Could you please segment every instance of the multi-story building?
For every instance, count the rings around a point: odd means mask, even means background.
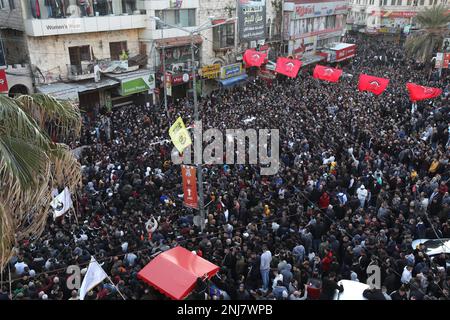
[[[0,79],[4,83],[2,87],[2,92],[8,93],[12,95],[16,93],[21,93],[25,94],[34,92],[31,70],[28,58],[28,49],[26,45],[26,40],[24,34],[24,25],[22,16],[21,3],[19,0],[9,0],[7,1],[0,1],[0,62],[0,72],[4,79]]]
[[[194,36],[195,54],[195,64],[199,71],[198,86],[203,93],[207,93],[218,86],[223,79],[221,69],[225,70],[237,80],[244,71],[243,67],[236,65],[242,62],[242,54],[246,48],[254,48],[267,51],[273,55],[275,51],[267,49],[271,47],[278,51],[281,43],[281,7],[282,0],[255,0],[251,1],[233,0],[191,0],[187,1],[177,0],[153,0],[144,2],[145,11],[149,17],[148,28],[140,32],[140,40],[145,43],[149,66],[157,72],[157,79],[162,79],[164,59],[166,70],[169,74],[166,83],[170,96],[174,98],[181,98],[193,90],[191,70],[192,61],[190,48],[191,38],[187,32],[156,21],[155,16],[170,25],[183,28],[189,31],[193,31],[210,23],[214,27],[206,29]],[[202,76],[202,66],[209,70],[207,78]],[[249,5],[253,10],[244,11]],[[231,84],[233,80],[228,80],[226,84]],[[234,72],[228,71],[227,66]]]
[[[149,70],[138,70],[147,63],[140,58],[139,30],[146,28],[146,16],[137,9],[137,0],[38,0],[34,1],[22,0],[9,0],[10,8],[0,8],[0,14],[14,13],[13,24],[1,18],[2,34],[8,65],[28,64],[31,78],[36,92],[48,93],[60,98],[68,98],[79,102],[84,109],[98,105],[110,106],[129,101],[130,95],[142,92],[148,94],[154,81]],[[15,7],[11,10],[13,2]]]
[[[231,85],[245,78],[246,71],[241,59],[245,49],[251,48],[268,53],[269,60],[275,61],[285,48],[282,41],[283,0],[146,0],[142,1],[132,0],[0,0],[0,27],[7,58],[8,69],[15,68],[14,72],[8,71],[8,82],[14,91],[23,93],[36,91],[51,94],[59,98],[68,98],[78,101],[83,108],[101,105],[111,106],[129,102],[131,94],[154,93],[154,99],[161,101],[163,90],[163,78],[167,86],[167,93],[174,99],[185,97],[192,92],[192,65],[198,70],[198,86],[204,94],[218,87]],[[208,24],[213,26],[191,37],[188,31],[193,31]],[[191,39],[195,45],[194,62],[191,55]],[[163,77],[163,60],[167,74]],[[152,78],[156,91],[149,83]],[[10,7],[2,5],[7,1]],[[150,97],[142,97],[148,101]]]
[[[408,33],[410,28],[417,27],[414,17],[425,7],[429,7],[440,4],[447,4],[449,0],[349,0],[350,9],[347,18],[348,29],[373,34],[398,35],[403,32]]]
[[[284,3],[283,35],[286,42],[288,53],[301,59],[305,65],[321,60],[320,56],[315,55],[317,49],[325,46],[334,42],[339,42],[344,32],[347,12],[348,8],[346,0],[337,0],[333,1],[325,0],[286,0]]]

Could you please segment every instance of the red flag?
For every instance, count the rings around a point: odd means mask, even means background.
[[[263,64],[267,54],[253,50],[249,49],[245,51],[243,58],[244,61],[247,66],[252,67],[254,66],[259,67]]]
[[[381,78],[368,75],[364,74],[360,74],[359,78],[358,87],[359,91],[369,91],[375,94],[375,95],[379,95],[385,91],[388,85],[389,81],[389,79]]]
[[[342,74],[342,70],[341,69],[333,68],[325,66],[320,65],[316,65],[315,70],[314,68],[313,76],[314,78],[323,80],[331,82],[338,82],[339,79]]]
[[[195,166],[190,166],[182,165],[182,178],[183,182],[184,204],[185,206],[197,209],[198,207],[197,187],[196,170]]]
[[[278,57],[275,71],[282,74],[292,78],[296,77],[301,66],[301,61],[295,59],[291,59],[283,57]]]
[[[434,98],[437,97],[442,94],[442,89],[430,87],[427,87],[412,83],[407,83],[407,88],[409,92],[410,98],[410,100],[414,102],[417,101]]]

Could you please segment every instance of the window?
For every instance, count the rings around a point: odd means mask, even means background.
[[[402,0],[397,0],[397,6],[401,6],[402,4]]]
[[[334,29],[336,24],[336,16],[334,15],[330,16],[326,16],[326,18],[325,25],[326,29]]]
[[[90,46],[88,45],[84,45],[86,46],[70,47],[69,46],[69,51],[70,61],[71,65],[80,65],[82,61],[90,61],[92,60]]]
[[[420,0],[419,4],[422,6],[424,5],[424,0]]]
[[[215,50],[234,46],[235,30],[235,25],[232,23],[228,24],[225,24],[215,28],[213,28],[213,49]]]
[[[383,5],[386,6],[387,6],[387,0],[383,0]]]
[[[172,10],[156,10],[154,14],[164,22],[168,24],[177,26],[182,27],[190,27],[196,25],[195,18],[196,9],[176,9]],[[171,28],[159,23],[156,24],[156,29]]]
[[[4,1],[6,0],[0,0],[0,9],[4,9],[5,8],[5,4]]]
[[[123,41],[119,42],[110,42],[109,44],[110,48],[110,52],[111,60],[120,60],[120,55],[121,55],[123,51],[127,52],[127,41]]]
[[[136,0],[122,0],[122,13],[132,14],[136,9]]]
[[[389,5],[394,6],[395,6],[396,0],[391,0],[391,4]]]
[[[8,0],[9,5],[9,9],[12,10],[16,9],[15,8],[15,5],[14,0]]]

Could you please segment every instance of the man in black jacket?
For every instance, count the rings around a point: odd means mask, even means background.
[[[328,278],[324,278],[322,282],[322,289],[320,297],[320,300],[332,300],[335,294],[335,292],[337,289],[340,293],[344,291],[344,287],[342,285],[338,285],[335,279],[336,278],[336,274],[334,272],[330,272]]]

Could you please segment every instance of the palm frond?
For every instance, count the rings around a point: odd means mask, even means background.
[[[56,133],[60,138],[65,139],[72,137],[79,137],[81,130],[81,119],[80,112],[77,106],[67,101],[58,100],[48,95],[42,94],[34,94],[30,95],[22,95],[15,99],[19,102],[19,106],[32,117],[36,120],[41,128],[46,128],[49,126],[56,130]]]

